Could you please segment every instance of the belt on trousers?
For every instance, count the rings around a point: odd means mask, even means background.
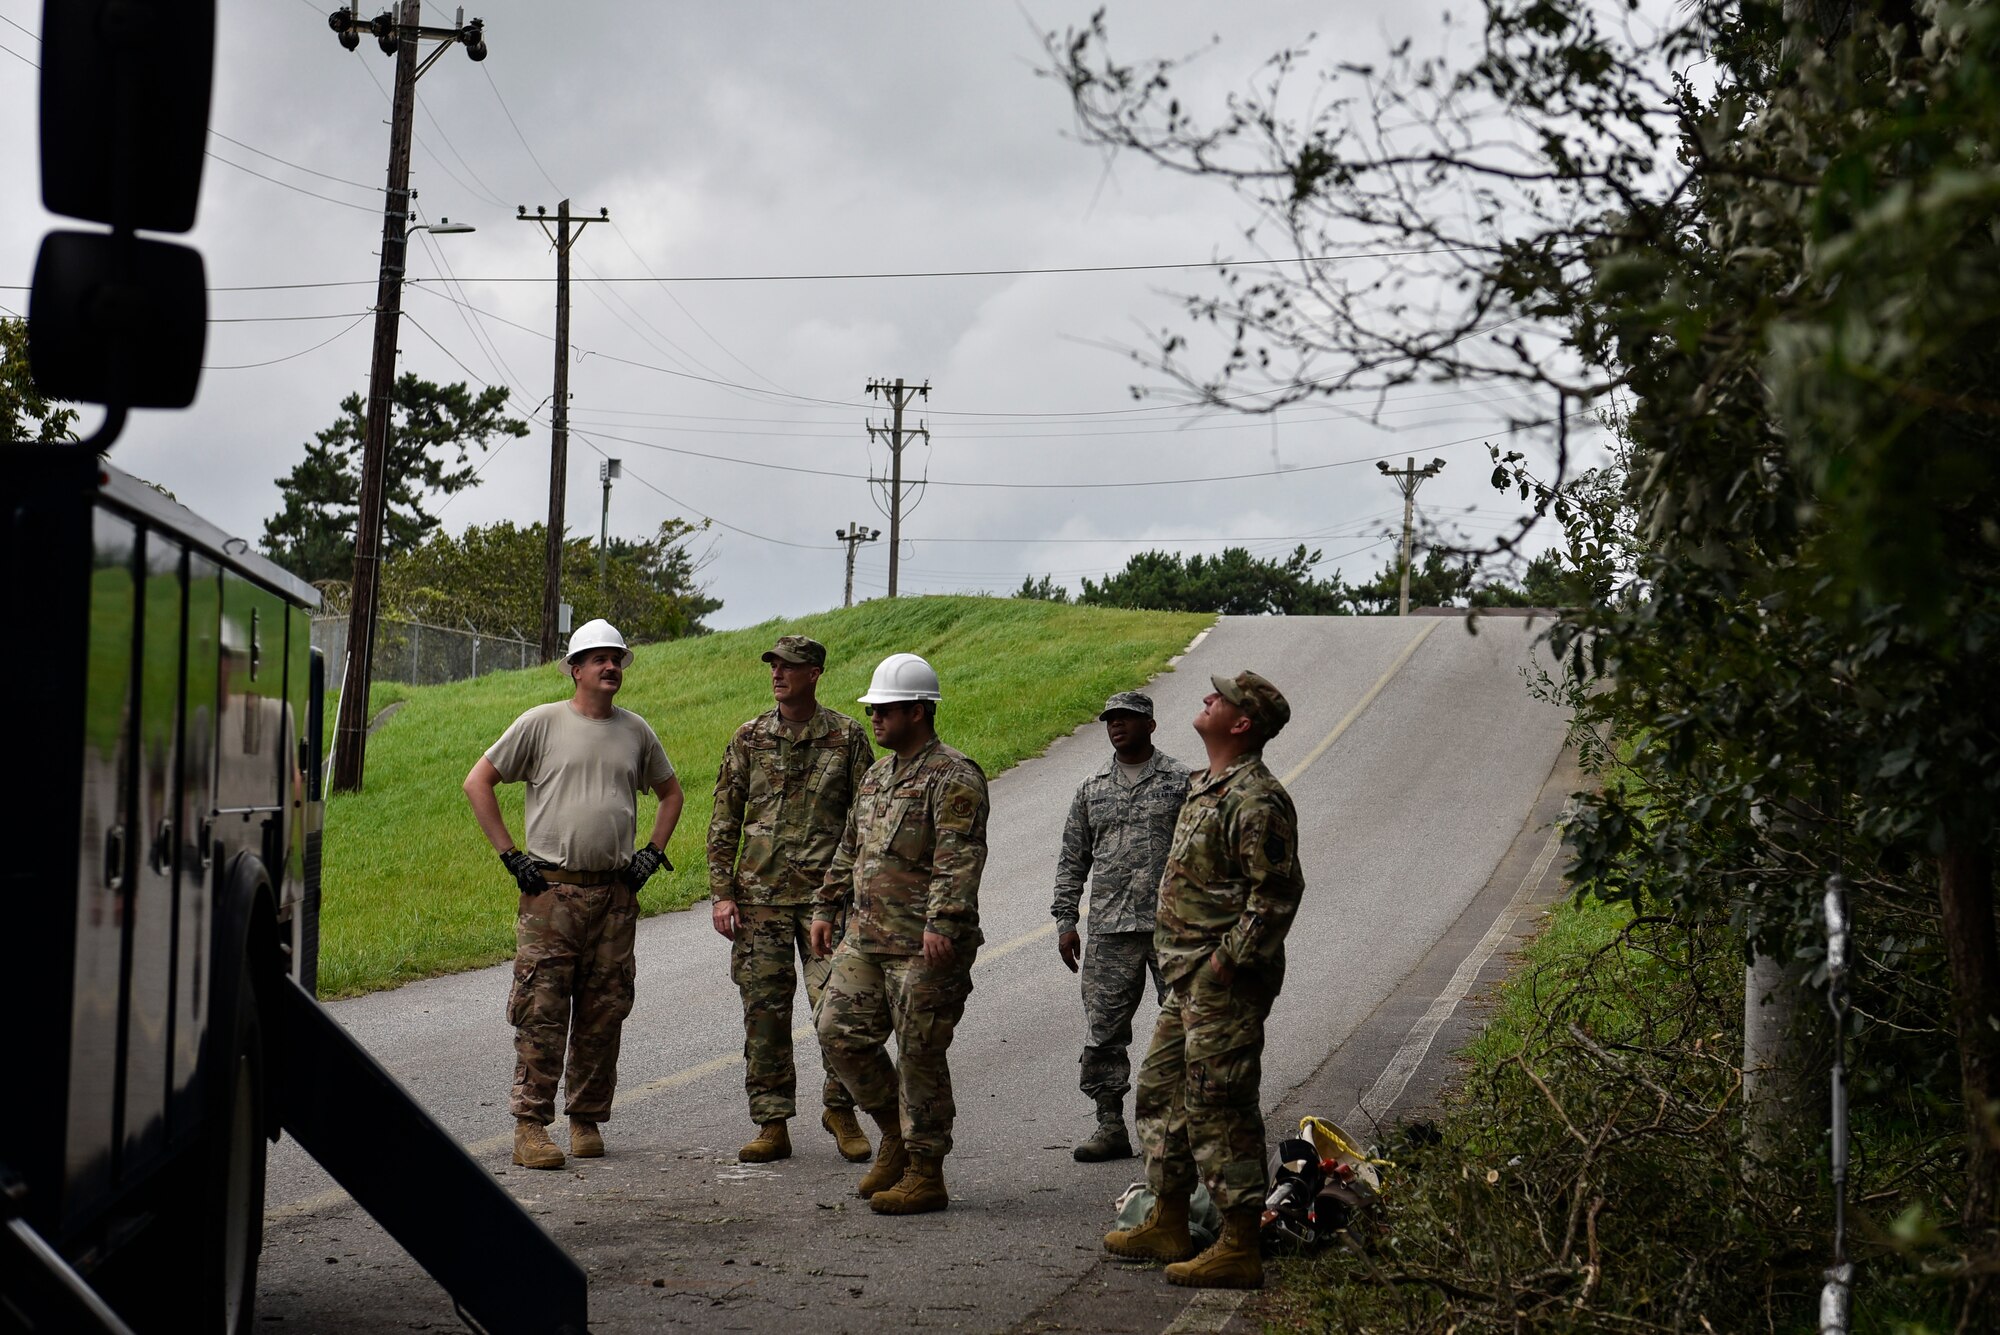
[[[622,869],[599,871],[575,871],[558,868],[543,864],[537,864],[542,875],[548,882],[587,887],[606,885],[620,882]]]

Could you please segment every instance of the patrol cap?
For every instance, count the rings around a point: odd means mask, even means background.
[[[1149,718],[1154,717],[1154,703],[1148,694],[1137,691],[1128,691],[1114,694],[1108,698],[1098,717],[1101,721],[1114,712],[1126,712]]]
[[[1217,674],[1211,677],[1214,688],[1222,697],[1252,719],[1266,738],[1275,737],[1289,721],[1291,711],[1288,702],[1276,686],[1257,673],[1245,670],[1228,679]]]
[[[800,635],[786,635],[778,638],[773,647],[761,655],[761,660],[768,663],[774,660],[781,660],[788,663],[824,667],[827,654],[825,646],[808,637]]]

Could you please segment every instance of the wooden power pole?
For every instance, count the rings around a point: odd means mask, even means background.
[[[1403,470],[1392,470],[1386,461],[1378,461],[1378,470],[1395,481],[1405,500],[1400,558],[1401,580],[1398,616],[1407,617],[1409,609],[1409,593],[1413,538],[1414,496],[1423,481],[1438,474],[1444,466],[1443,459],[1435,459],[1421,469],[1417,469],[1413,458],[1408,458]]]
[[[352,792],[362,788],[385,510],[385,480],[410,211],[409,171],[416,82],[450,43],[462,43],[474,61],[486,58],[481,19],[452,28],[425,28],[420,24],[420,0],[402,0],[394,17],[386,12],[367,24],[361,21],[356,7],[334,11],[329,20],[344,48],[357,49],[362,31],[372,33],[383,52],[396,56],[390,146],[358,509],[347,651],[334,738],[333,791]],[[420,63],[418,49],[425,38],[442,44]]]
[[[887,480],[889,501],[887,512],[890,523],[890,550],[888,560],[888,597],[898,597],[898,584],[904,487],[902,465],[903,448],[910,437],[921,436],[928,441],[928,430],[922,423],[906,430],[904,422],[905,408],[914,396],[928,398],[928,381],[919,386],[907,387],[900,376],[893,381],[873,380],[866,386],[868,394],[886,397],[892,412],[890,424],[879,427],[871,422],[866,425],[870,438],[887,437],[891,454],[891,474]],[[885,479],[870,479],[879,485]]]
[[[570,250],[575,239],[589,223],[608,219],[608,210],[601,208],[597,218],[572,218],[568,198],[559,202],[554,233],[549,231],[546,209],[538,205],[532,217],[522,205],[517,212],[517,220],[533,222],[541,226],[557,253],[557,276],[555,352],[551,423],[551,465],[540,649],[543,662],[553,661],[560,653],[561,568],[566,528],[567,420],[570,313]]]

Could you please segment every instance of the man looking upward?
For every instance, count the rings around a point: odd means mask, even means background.
[[[1196,1287],[1256,1288],[1262,1285],[1259,1227],[1266,1186],[1265,1141],[1259,1098],[1264,1023],[1281,988],[1285,966],[1283,943],[1303,897],[1295,808],[1288,793],[1262,760],[1263,747],[1289,721],[1290,706],[1272,682],[1247,670],[1229,678],[1217,676],[1194,725],[1207,753],[1208,769],[1194,778],[1176,825],[1156,911],[1155,945],[1169,990],[1138,1080],[1137,1119],[1156,1205],[1141,1226],[1106,1234],[1103,1245],[1116,1256],[1167,1261],[1167,1280]],[[1223,1216],[1223,1233],[1209,1249],[1190,1261],[1189,1204],[1197,1173]]]
[[[1155,905],[1174,825],[1188,787],[1189,767],[1154,747],[1154,704],[1149,695],[1133,690],[1110,696],[1100,714],[1113,755],[1076,791],[1063,832],[1053,905],[1059,957],[1073,973],[1079,970],[1086,1027],[1079,1084],[1096,1106],[1094,1134],[1075,1147],[1072,1156],[1081,1163],[1126,1158],[1133,1152],[1123,1119],[1123,1100],[1130,1087],[1132,1023],[1150,972],[1162,1001],[1165,997],[1153,940]],[[1078,933],[1078,909],[1087,877],[1090,885],[1089,942],[1087,954]]]

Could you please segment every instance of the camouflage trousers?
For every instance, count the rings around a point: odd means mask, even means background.
[[[608,1120],[614,1093],[622,1024],[634,1004],[636,895],[622,883],[598,886],[553,885],[541,894],[521,896],[517,925],[517,952],[507,1014],[515,1029],[516,1067],[510,1105],[514,1116],[552,1122],[559,1076],[565,1084],[568,1116],[596,1122]]]
[[[976,949],[961,945],[952,964],[932,967],[922,956],[889,955],[857,950],[844,941],[832,958],[832,969],[818,1016],[818,1032],[824,1053],[861,1108],[874,1114],[898,1107],[902,1134],[911,1153],[940,1158],[950,1153],[955,1108],[946,1053],[973,986],[970,973]],[[893,1063],[883,1048],[892,1031],[897,1038],[898,1058]]]
[[[741,994],[744,1016],[745,1085],[752,1120],[761,1123],[792,1118],[797,1112],[792,1020],[798,975],[803,974],[809,1011],[816,1019],[833,962],[812,956],[809,941],[814,906],[760,906],[738,904],[739,925],[731,946],[729,975]],[[855,1101],[833,1072],[833,1064],[822,1052],[825,1074],[822,1097],[826,1109],[850,1109]]]
[[[1079,1083],[1082,1092],[1093,1099],[1122,1099],[1131,1087],[1131,1064],[1128,1050],[1132,1040],[1132,1023],[1150,973],[1160,1000],[1166,999],[1151,930],[1089,934],[1080,975],[1086,1030]]]
[[[1192,977],[1176,982],[1162,1006],[1150,1047],[1139,1072],[1136,1101],[1137,1130],[1145,1153],[1149,1186],[1158,1196],[1187,1198],[1199,1177],[1220,1210],[1262,1203],[1266,1190],[1265,1136],[1259,1101],[1264,1024],[1282,982],[1282,966],[1259,973],[1241,970],[1228,987],[1215,982],[1205,961]]]

